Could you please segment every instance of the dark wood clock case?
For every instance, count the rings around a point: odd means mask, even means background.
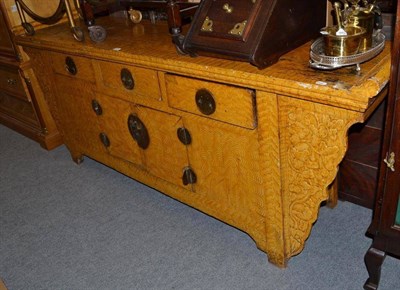
[[[246,1],[240,0],[203,0],[196,12],[189,30],[183,41],[183,51],[193,55],[201,54],[246,61],[260,68],[264,68],[276,62],[281,55],[303,44],[311,39],[318,37],[320,29],[325,26],[326,18],[326,1],[316,0],[303,1],[283,0],[250,0]]]

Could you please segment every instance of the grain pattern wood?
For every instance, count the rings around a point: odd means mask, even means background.
[[[151,100],[160,101],[161,95],[157,73],[157,71],[147,69],[128,65],[126,64],[115,64],[110,65],[109,63],[102,61],[98,61],[94,63],[96,70],[99,90],[106,93],[123,98],[128,101],[133,101],[137,102],[141,100]],[[133,89],[129,90],[122,85],[121,78],[121,69],[125,69],[129,70],[134,81],[134,85]]]
[[[107,41],[98,44],[74,42],[67,31],[58,26],[51,27],[38,31],[34,37],[20,36],[16,39],[33,60],[35,72],[46,93],[46,98],[61,129],[73,157],[87,155],[170,196],[201,210],[248,233],[255,241],[257,246],[268,254],[269,261],[284,268],[289,258],[300,253],[317,217],[320,203],[329,197],[328,189],[335,178],[338,166],[347,148],[347,131],[352,124],[365,121],[381,102],[385,95],[379,93],[385,86],[389,77],[390,56],[388,48],[372,60],[361,65],[361,74],[349,68],[328,72],[316,71],[308,67],[309,46],[305,45],[287,54],[276,64],[264,70],[259,70],[246,63],[203,57],[194,58],[178,55],[170,41],[166,25],[143,23],[133,26],[120,19],[106,18],[101,20],[109,32]],[[161,98],[149,100],[142,98],[128,98],[119,90],[116,74],[124,66],[147,71],[157,77]],[[46,59],[48,52],[90,59],[94,65],[95,82],[88,82],[75,76],[53,73],[52,62]],[[135,155],[132,142],[124,128],[124,120],[129,111],[144,119],[154,146]],[[216,89],[218,110],[223,109],[217,119],[199,114],[193,103],[187,101],[200,86]],[[102,130],[110,131],[110,141],[117,140],[118,147],[98,148],[98,133]],[[96,116],[90,108],[92,98],[99,99],[105,105],[104,110],[115,111],[110,115]],[[197,181],[182,187],[182,169],[187,165],[196,173]],[[192,142],[185,146],[178,140],[176,130],[182,126],[190,132]],[[104,78],[98,65],[101,61],[107,72],[115,71],[105,80],[115,86],[116,90],[104,92]],[[154,83],[143,78],[137,83],[151,91]],[[66,125],[67,118],[73,119],[73,125]],[[124,154],[132,154],[131,159]]]
[[[252,129],[256,127],[256,121],[254,113],[254,91],[247,89],[206,81],[185,77],[168,74],[165,77],[169,105],[174,108],[205,116],[198,107],[195,101],[196,93],[202,90],[207,90],[212,96],[215,102],[215,111],[207,117],[214,119],[244,127]]]

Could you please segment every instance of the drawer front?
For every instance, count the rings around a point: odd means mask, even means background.
[[[18,68],[9,68],[4,67],[0,68],[0,89],[4,90],[11,94],[15,95],[23,99],[28,100],[28,99],[24,90],[24,88],[21,77],[20,76],[18,70]]]
[[[134,101],[137,103],[142,103],[148,100],[159,101],[161,100],[161,96],[157,72],[153,70],[120,64],[99,61],[95,64],[98,75],[98,87],[101,91],[113,96],[117,96],[128,101]]]
[[[168,74],[165,77],[169,105],[174,108],[228,123],[243,127],[252,129],[256,127],[254,96],[254,91],[247,89],[216,83]]]
[[[64,75],[94,83],[95,83],[95,75],[93,69],[92,61],[89,59],[81,57],[71,55],[52,53],[51,56],[53,63],[53,70],[58,74]]]

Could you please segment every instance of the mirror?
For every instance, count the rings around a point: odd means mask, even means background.
[[[71,6],[69,2],[71,0],[59,0],[57,4],[56,0],[55,2],[46,3],[46,8],[43,12],[40,8],[40,15],[36,12],[38,8],[38,3],[42,3],[41,9],[44,2],[35,2],[35,4],[30,1],[24,0],[15,0],[16,6],[21,20],[21,24],[28,35],[34,35],[35,31],[33,27],[27,20],[27,16],[40,23],[47,25],[51,25],[56,23],[61,20],[65,13],[67,13],[68,19],[71,29],[73,35],[75,39],[79,41],[83,41],[84,37],[83,31],[79,27],[75,26],[75,23],[72,15]],[[76,0],[73,0],[76,8],[77,4]]]

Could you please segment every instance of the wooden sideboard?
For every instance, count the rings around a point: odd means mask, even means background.
[[[278,63],[261,71],[248,63],[205,57],[190,58],[177,53],[169,35],[167,25],[161,22],[152,25],[145,21],[135,25],[123,18],[98,18],[97,23],[107,29],[107,40],[101,43],[90,42],[89,37],[83,44],[74,40],[66,26],[59,25],[40,30],[33,36],[18,35],[17,41],[30,56],[34,69],[55,119],[74,160],[80,164],[84,155],[88,156],[162,192],[242,230],[250,235],[260,249],[266,252],[271,263],[285,267],[289,258],[301,252],[317,217],[321,202],[336,198],[332,185],[347,147],[347,131],[352,124],[365,121],[384,99],[390,70],[390,51],[388,47],[377,57],[361,65],[361,73],[350,67],[334,71],[317,71],[308,67],[310,43],[298,48],[283,56]]]

